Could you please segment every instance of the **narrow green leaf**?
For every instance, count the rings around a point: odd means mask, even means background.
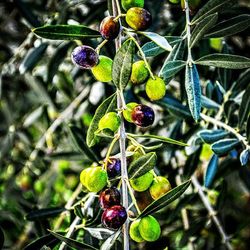
[[[181,196],[186,190],[189,186],[190,184],[190,180],[189,180],[176,187],[158,199],[156,200],[143,210],[141,214],[137,217],[140,218],[149,215],[156,212],[165,207]]]
[[[156,33],[152,32],[142,32],[138,31],[137,33],[138,33],[148,38],[156,44],[163,49],[167,51],[172,51],[173,48],[172,47],[169,43],[166,38]]]
[[[44,156],[44,159],[49,160],[59,160],[76,161],[82,161],[83,159],[84,158],[82,153],[69,151],[63,151],[61,152],[57,152],[49,154]]]
[[[244,124],[247,120],[248,117],[250,113],[250,85],[249,85],[246,90],[242,98],[242,100],[239,111],[239,119],[238,126],[241,130],[242,129]]]
[[[208,188],[210,187],[213,181],[218,168],[218,163],[219,159],[217,155],[215,153],[210,160],[207,167],[205,175],[204,182],[205,187]]]
[[[96,156],[96,155],[87,145],[84,139],[83,138],[82,134],[80,129],[75,126],[70,125],[69,128],[70,134],[72,138],[74,143],[79,151],[83,153],[85,155],[91,160],[95,162],[99,162],[100,159]]]
[[[55,239],[55,237],[53,235],[49,234],[46,235],[41,237],[35,240],[25,247],[24,248],[23,250],[28,250],[41,249],[44,245],[49,246],[54,245],[54,247],[57,243],[61,242],[57,239]]]
[[[116,232],[107,239],[101,246],[100,250],[110,250],[118,238],[121,233],[121,230],[119,230]]]
[[[220,107],[220,105],[214,101],[207,97],[203,95],[201,97],[201,103],[202,107],[206,108],[207,109],[213,109],[218,110]]]
[[[100,37],[100,33],[97,31],[89,28],[83,25],[48,25],[40,27],[39,27],[32,30],[36,35],[45,38],[55,40],[74,40],[86,38],[96,38]]]
[[[40,209],[32,211],[25,216],[26,219],[30,221],[38,220],[51,217],[55,217],[56,216],[66,210],[65,209],[64,207],[57,207],[55,208],[48,208]]]
[[[217,53],[219,54],[213,54],[207,55],[195,61],[195,65],[196,64],[207,66],[211,66],[224,68],[233,69],[238,69],[249,68],[250,66],[250,59],[246,57],[235,55],[225,54],[221,54]]]
[[[161,74],[160,76],[164,78],[165,79],[166,79],[170,78],[176,74],[182,69],[183,69],[186,64],[186,62],[185,61],[177,60],[175,61],[170,61],[163,65],[165,66],[161,69]]]
[[[28,127],[34,123],[38,118],[39,120],[39,117],[43,114],[44,108],[45,107],[41,106],[37,108],[28,115],[25,119],[23,123],[23,126],[27,128]]]
[[[161,136],[159,136],[148,134],[139,135],[135,134],[127,134],[130,135],[132,137],[136,138],[140,138],[151,139],[167,143],[181,146],[188,146],[187,144],[173,139]]]
[[[70,238],[68,238],[58,233],[54,232],[50,230],[48,230],[53,236],[61,241],[65,242],[66,244],[67,245],[73,248],[75,248],[79,250],[85,250],[89,249],[92,250],[96,250],[98,249],[90,245],[86,244],[82,242],[80,242]]]
[[[90,235],[97,239],[102,240],[107,238],[111,236],[111,235],[115,232],[105,228],[92,228],[84,227],[84,230],[90,233]]]
[[[199,10],[192,20],[191,24],[193,24],[199,21],[204,19],[207,16],[212,14],[216,12],[220,12],[221,10],[225,10],[225,8],[229,8],[238,2],[236,1],[238,0],[210,0]]]
[[[132,39],[128,39],[128,40],[124,42],[119,50],[118,50],[114,59],[112,73],[112,78],[115,85],[121,90],[125,88],[130,79],[130,77],[132,69],[133,58],[135,51],[135,44],[133,40]]]
[[[229,132],[221,129],[215,130],[209,130],[205,129],[203,130],[198,132],[197,135],[206,143],[210,144],[215,142],[221,139],[223,139],[230,134]]]
[[[192,116],[196,122],[198,121],[200,117],[201,105],[201,90],[199,77],[197,69],[195,65],[189,66],[191,65],[186,65],[185,82],[185,86],[188,99],[189,108],[192,115]]]
[[[97,108],[94,116],[89,127],[87,132],[87,136],[86,141],[88,146],[91,147],[95,145],[96,143],[97,142],[95,133],[98,128],[98,124],[101,118],[107,113],[115,110],[117,106],[116,104],[117,100],[117,97],[115,92],[114,94],[109,97],[101,103],[101,105]]]
[[[212,144],[211,148],[214,152],[214,153],[219,155],[223,155],[227,153],[233,149],[240,143],[238,139],[224,139],[220,140]]]
[[[156,166],[156,160],[157,158],[156,153],[152,152],[151,152],[144,155],[139,158],[131,163],[129,168],[128,171],[129,178],[132,179],[137,178],[145,174],[151,170]]]
[[[242,15],[237,16],[225,21],[219,23],[212,28],[205,36],[207,38],[212,38],[230,36],[239,33],[246,29],[250,26],[250,15],[246,14],[242,14]]]
[[[218,19],[218,13],[214,13],[206,17],[196,25],[192,32],[190,44],[191,49],[198,41],[200,41],[203,37],[212,26],[214,26]]]
[[[232,92],[236,92],[236,93],[241,90],[243,90],[249,85],[250,81],[250,68],[246,70],[243,73],[239,75],[239,77],[232,87]]]

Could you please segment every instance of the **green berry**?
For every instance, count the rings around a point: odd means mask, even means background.
[[[158,199],[159,198],[166,193],[171,190],[171,185],[169,181],[164,177],[160,176],[158,176],[153,180],[152,184],[149,189],[151,195],[154,200]]]
[[[134,7],[139,7],[143,8],[144,6],[144,0],[122,0],[121,3],[124,10],[127,11],[131,8]]]
[[[138,192],[142,192],[148,189],[150,186],[153,180],[153,174],[151,172],[147,172],[147,173],[137,178],[133,178],[135,179],[130,180],[130,183],[133,189]]]
[[[116,132],[118,129],[121,123],[120,118],[117,114],[118,113],[113,112],[109,112],[102,117],[99,122],[98,127],[101,130],[108,129],[114,132]]]
[[[126,107],[128,109],[124,110],[123,111],[123,116],[125,120],[131,123],[133,123],[131,115],[132,113],[133,108],[138,105],[137,103],[133,102],[129,103],[126,105]]]
[[[159,100],[165,96],[166,90],[166,86],[164,80],[162,78],[155,76],[155,79],[150,78],[147,82],[146,85],[146,93],[147,95],[152,101]]]
[[[140,233],[139,230],[140,219],[133,221],[130,226],[129,233],[130,236],[133,241],[134,239],[134,241],[139,243],[144,241],[144,239],[142,238]]]
[[[181,1],[179,0],[170,0],[168,1],[174,4],[177,4]]]
[[[161,233],[161,229],[159,224],[157,220],[152,216],[149,215],[141,219],[139,225],[139,230],[141,237],[147,241],[151,242],[155,241],[159,238]]]
[[[145,62],[141,60],[142,61],[138,61],[134,63],[133,62],[132,68],[131,79],[130,79],[132,83],[136,85],[141,84],[145,82],[149,76],[149,72],[147,68],[146,67]]]
[[[112,68],[113,60],[108,57],[104,56],[99,56],[99,61],[97,65],[91,68],[92,73],[96,79],[97,80],[103,82],[110,82],[112,79]]]

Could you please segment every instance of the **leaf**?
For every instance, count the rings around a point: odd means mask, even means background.
[[[67,151],[63,151],[61,152],[57,152],[49,154],[44,156],[44,159],[49,160],[60,160],[75,161],[79,161],[83,160],[83,156],[82,154],[78,152]]]
[[[2,249],[4,245],[5,237],[4,238],[4,233],[1,227],[0,228],[0,249]]]
[[[232,92],[236,92],[242,90],[244,90],[248,85],[250,81],[250,69],[245,70],[241,75],[240,73],[240,75],[236,82],[233,84],[232,88]]]
[[[215,153],[219,155],[223,155],[227,153],[233,149],[240,143],[238,139],[224,139],[220,140],[212,144],[211,148],[214,152]]]
[[[59,241],[58,239],[54,239],[56,238],[52,235],[51,234],[47,234],[47,235],[41,237],[35,240],[25,247],[23,250],[28,250],[41,249],[44,245],[48,246],[53,245],[55,245],[60,242]]]
[[[118,89],[123,90],[126,86],[130,79],[130,77],[132,69],[133,58],[135,51],[135,44],[133,40],[129,39],[123,43],[121,47],[117,52],[114,59],[113,63],[112,74],[112,78],[114,83]]]
[[[26,128],[30,126],[42,115],[44,110],[43,106],[41,106],[39,107],[30,113],[25,119],[23,123],[23,126]]]
[[[250,113],[250,85],[249,85],[246,90],[242,98],[242,100],[239,111],[239,119],[238,126],[241,130],[243,127],[243,126],[247,119]]]
[[[165,207],[181,196],[186,190],[189,186],[190,184],[190,180],[189,180],[185,182],[171,190],[161,197],[156,200],[144,209],[140,215],[137,217],[140,218],[149,215]]]
[[[201,97],[201,103],[202,107],[206,108],[207,109],[213,109],[218,110],[220,107],[220,105],[214,101],[203,95]]]
[[[247,164],[250,158],[250,154],[249,149],[246,149],[242,151],[240,155],[240,161],[242,166],[248,165]]]
[[[97,108],[94,116],[89,127],[87,132],[87,136],[86,141],[88,146],[91,147],[95,145],[96,143],[96,137],[95,133],[98,128],[98,124],[101,118],[107,113],[113,111],[116,107],[116,103],[117,99],[116,93],[115,93],[109,97],[101,103],[99,107]]]
[[[140,31],[136,32],[148,38],[156,44],[163,49],[167,51],[172,51],[173,48],[172,47],[169,43],[166,38],[156,33],[152,32],[143,32]]]
[[[196,122],[198,121],[200,117],[201,107],[201,90],[199,77],[197,69],[195,65],[191,65],[193,66],[186,65],[185,82],[185,86],[188,99],[189,108],[192,115],[192,116]]]
[[[36,35],[41,37],[44,38],[55,40],[77,40],[85,38],[96,38],[100,37],[100,33],[97,31],[89,28],[83,25],[45,25],[47,26],[38,27],[32,30]]]
[[[160,72],[160,77],[163,77],[165,79],[171,78],[172,77],[180,71],[186,64],[186,62],[185,61],[177,60],[175,61],[170,61],[164,64],[164,68],[163,66]]]
[[[84,139],[83,138],[82,134],[80,129],[75,126],[70,125],[69,128],[70,134],[72,138],[74,143],[79,151],[83,153],[85,155],[91,160],[95,162],[99,162],[100,159],[96,156],[96,155],[87,145]]]
[[[221,54],[217,53],[219,54],[213,54],[207,55],[195,61],[195,64],[207,66],[211,66],[224,68],[233,69],[241,69],[250,67],[250,59],[246,57],[235,55],[225,54]]]
[[[207,16],[212,14],[216,12],[220,12],[221,10],[225,10],[225,6],[227,8],[229,8],[236,3],[237,3],[237,0],[210,0],[200,9],[199,10],[192,20],[191,24],[193,24],[199,21],[204,19]]]
[[[19,67],[19,70],[20,74],[24,74],[25,72],[30,71],[34,68],[36,64],[40,61],[48,46],[48,43],[41,43],[38,47],[34,48],[31,48],[26,55],[21,63]]]
[[[88,249],[93,250],[97,250],[97,248],[95,248],[92,246],[75,240],[70,238],[68,238],[58,233],[54,232],[50,230],[48,230],[53,236],[61,241],[65,242],[66,244],[67,245],[73,248],[75,248],[79,250],[86,250]]]
[[[219,23],[212,28],[209,33],[204,36],[207,38],[212,38],[230,36],[239,33],[246,29],[250,26],[250,15],[246,14],[242,14],[242,15],[237,16],[227,20]]]
[[[212,26],[214,26],[218,19],[218,13],[214,13],[206,17],[196,25],[192,32],[191,36],[190,45],[191,49],[198,41],[200,41],[207,32]]]
[[[249,114],[247,121],[246,132],[247,138],[247,140],[250,144],[250,115]]]
[[[219,159],[217,155],[215,153],[210,160],[208,164],[208,166],[206,170],[205,177],[205,181],[204,179],[205,185],[205,187],[208,188],[210,187],[213,181],[218,168],[218,161]]]
[[[156,166],[156,163],[157,157],[155,152],[151,152],[142,156],[136,160],[131,163],[129,168],[128,171],[129,179],[132,179],[137,178],[145,174],[151,170]]]
[[[197,135],[206,143],[210,144],[215,142],[219,140],[224,138],[230,134],[229,132],[221,129],[215,130],[208,130],[204,129],[206,130],[199,131]]]
[[[110,250],[114,244],[121,233],[121,230],[119,230],[116,232],[107,239],[101,246],[100,250]]]
[[[135,134],[127,134],[135,138],[142,138],[151,139],[163,142],[172,144],[182,146],[188,146],[187,144],[173,139],[161,136],[159,136],[148,134],[139,135]]]
[[[89,232],[92,237],[93,235],[93,237],[98,239],[101,240],[105,239],[111,236],[111,235],[115,232],[105,228],[92,228],[84,227],[84,231],[85,230]]]
[[[30,221],[33,221],[47,218],[52,217],[54,217],[66,210],[64,207],[57,207],[55,208],[48,208],[40,209],[32,211],[25,216],[26,219]]]

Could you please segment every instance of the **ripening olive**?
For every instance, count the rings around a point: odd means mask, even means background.
[[[99,122],[98,127],[100,130],[107,129],[112,130],[110,131],[116,132],[118,129],[121,123],[120,118],[117,114],[118,113],[113,112],[109,112],[102,117]]]
[[[105,209],[115,205],[119,205],[121,200],[121,196],[119,191],[116,187],[112,187],[104,190],[100,193],[99,198],[100,205],[102,209]]]
[[[123,110],[123,116],[125,120],[131,123],[134,121],[132,121],[132,117],[131,114],[132,116],[132,111],[134,107],[138,105],[138,104],[134,102],[130,102],[132,103],[128,103],[126,106],[126,108],[127,109]]]
[[[164,177],[160,176],[156,176],[152,183],[152,184],[149,189],[151,196],[154,200],[155,200],[159,198],[166,193],[171,190],[171,185],[169,181]]]
[[[144,0],[122,0],[121,3],[124,10],[127,11],[131,8],[134,7],[139,7],[143,8],[144,6]]]
[[[133,221],[130,226],[129,233],[130,236],[132,240],[133,240],[139,243],[144,241],[144,239],[142,238],[140,233],[139,230],[140,219]]]
[[[132,29],[137,30],[143,31],[149,28],[152,22],[152,18],[150,13],[146,10],[142,8],[137,7],[133,7],[128,10],[126,16],[126,21],[127,23]]]
[[[137,178],[131,179],[130,182],[131,186],[134,190],[138,192],[142,192],[148,189],[150,186],[153,180],[153,174],[151,172],[147,172],[147,173]]]
[[[154,112],[152,108],[148,106],[142,104],[138,104],[140,105],[135,106],[132,111],[131,115],[133,123],[140,127],[147,127],[153,124],[155,115],[154,116]]]
[[[110,82],[112,79],[112,67],[113,61],[111,58],[104,56],[100,55],[102,56],[99,56],[99,60],[98,64],[91,68],[92,73],[96,79],[97,80],[103,82]]]
[[[105,18],[104,18],[101,23],[100,26],[100,32],[103,38],[107,40],[113,40],[119,35],[120,31],[120,24],[118,20],[117,19],[116,21],[114,16],[109,16]]]
[[[166,86],[164,80],[162,78],[155,76],[155,79],[150,78],[146,83],[146,93],[147,95],[152,101],[159,100],[165,96],[166,90]]]
[[[145,82],[149,76],[149,72],[147,68],[146,67],[145,62],[141,60],[142,61],[138,61],[134,63],[133,62],[132,69],[131,77],[130,79],[133,84],[138,85],[136,84],[141,84]]]

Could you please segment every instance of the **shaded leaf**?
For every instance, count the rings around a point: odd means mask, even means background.
[[[39,27],[32,30],[36,35],[44,38],[56,40],[74,40],[86,38],[96,38],[100,37],[100,33],[97,31],[89,28],[83,25],[48,25],[40,27]]]
[[[250,115],[249,114],[247,121],[246,132],[247,138],[247,140],[250,144]]]
[[[75,248],[79,250],[85,250],[89,249],[93,250],[97,250],[97,248],[95,248],[92,246],[75,240],[70,238],[68,238],[58,233],[54,232],[50,230],[48,230],[53,236],[61,241],[65,242],[66,244],[67,245],[71,247]]]
[[[156,160],[157,158],[156,153],[152,152],[151,152],[142,156],[136,160],[131,163],[129,168],[128,171],[128,175],[130,179],[138,178],[139,177],[145,174],[151,170],[156,166]]]
[[[246,90],[242,98],[242,100],[239,111],[239,120],[238,125],[240,129],[242,129],[244,124],[247,120],[248,117],[250,113],[250,85],[249,85]]]
[[[246,29],[250,26],[250,15],[246,14],[242,14],[242,15],[237,16],[225,21],[219,23],[212,28],[209,33],[204,36],[207,38],[212,38],[230,36],[238,33]]]
[[[247,164],[250,158],[250,154],[249,149],[246,149],[242,151],[240,155],[240,161],[242,166],[248,165]]]
[[[54,217],[66,210],[64,207],[57,207],[55,208],[48,208],[40,209],[32,211],[25,216],[26,219],[30,221],[38,220],[47,218],[52,217]]]
[[[121,230],[119,230],[116,232],[107,239],[101,246],[100,250],[110,250],[114,244],[121,233]]]
[[[218,157],[215,153],[210,160],[207,167],[204,179],[204,184],[206,188],[209,188],[211,185],[213,181],[217,171],[218,167],[218,162],[219,158]]]
[[[192,32],[191,36],[190,45],[191,49],[199,40],[201,40],[203,37],[207,32],[217,21],[218,17],[218,13],[214,13],[206,17],[196,25]]]
[[[4,233],[1,227],[0,228],[0,249],[2,249],[4,245],[4,239],[5,241]]]
[[[44,156],[44,158],[48,160],[48,159],[51,160],[60,160],[75,161],[79,161],[83,160],[83,156],[82,153],[69,151],[64,151],[66,152],[62,151],[64,152],[57,152],[49,154]]]
[[[121,47],[117,52],[114,59],[113,64],[112,73],[112,77],[113,81],[117,88],[121,90],[125,88],[130,79],[130,77],[132,69],[133,58],[135,51],[135,44],[133,40],[129,39],[123,43]]]
[[[192,115],[192,116],[196,122],[198,121],[200,117],[201,105],[201,90],[199,77],[197,69],[195,65],[189,66],[191,65],[186,65],[185,82],[185,86],[188,99],[189,108]]]
[[[116,93],[115,93],[109,97],[101,103],[101,105],[97,108],[94,116],[89,127],[87,132],[87,136],[86,141],[88,146],[91,147],[95,145],[96,143],[96,137],[95,133],[98,128],[98,124],[101,118],[107,113],[115,110],[117,105],[116,106],[117,98]]]
[[[246,88],[250,82],[250,69],[248,69],[242,73],[237,80],[232,87],[232,92],[242,90]]]
[[[195,65],[196,64],[207,66],[211,66],[224,68],[233,69],[241,69],[250,67],[250,59],[246,57],[235,55],[225,54],[221,54],[217,53],[219,54],[213,54],[207,55],[195,61]]]
[[[30,113],[25,119],[23,123],[24,128],[25,127],[28,127],[32,125],[43,113],[44,109],[43,106],[41,106],[39,107]]]
[[[160,74],[161,74],[160,76],[164,78],[165,79],[166,79],[170,78],[176,74],[182,69],[183,69],[186,64],[186,62],[185,61],[177,60],[175,61],[170,61],[164,64],[164,66],[161,70]]]
[[[186,190],[189,186],[190,184],[190,180],[189,180],[176,187],[164,195],[153,202],[143,210],[141,214],[137,217],[140,218],[146,216],[158,211],[163,208],[165,207],[181,196]]]
[[[61,242],[57,239],[55,239],[55,237],[53,235],[49,234],[46,235],[41,237],[32,242],[23,249],[24,250],[28,250],[41,249],[44,245],[49,246],[54,245],[54,247],[57,243]]]
[[[105,228],[92,228],[84,227],[84,231],[85,230],[89,232],[92,237],[93,235],[93,237],[98,239],[101,240],[105,239],[111,236],[111,235],[115,232]]]
[[[224,138],[230,134],[229,132],[221,129],[215,130],[208,130],[204,129],[206,130],[199,131],[197,135],[206,143],[210,144],[215,142],[219,140]]]
[[[215,154],[222,155],[227,153],[233,149],[240,143],[238,139],[223,139],[221,140],[220,140],[212,144],[211,148],[214,152]]]
[[[203,95],[201,97],[201,103],[202,107],[206,108],[207,109],[214,109],[218,110],[220,107],[220,105],[214,101]]]

